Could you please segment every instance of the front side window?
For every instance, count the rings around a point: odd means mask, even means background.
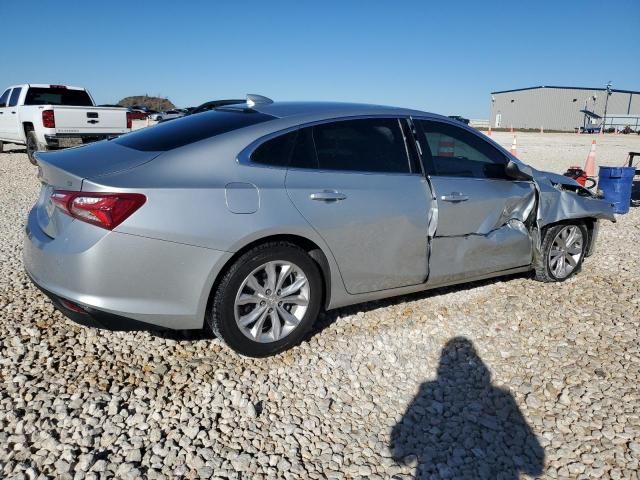
[[[369,172],[410,173],[409,162],[403,136],[398,119],[373,118],[341,121],[313,126],[313,138],[317,156],[318,168],[325,170],[340,170]]]
[[[18,98],[19,98],[21,92],[21,88],[14,88],[11,94],[8,106],[16,106],[18,102]]]
[[[7,103],[11,89],[6,89],[0,98],[0,108],[8,106],[7,105]]]
[[[423,154],[427,168],[430,174],[440,176],[503,179],[509,179],[505,172],[505,167],[508,161],[500,152],[483,139],[464,129],[444,123],[434,121],[418,120],[423,131],[427,147],[423,149]]]

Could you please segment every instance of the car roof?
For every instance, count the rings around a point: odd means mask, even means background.
[[[393,115],[394,116],[420,116],[439,117],[441,116],[421,111],[404,108],[388,106],[368,104],[333,102],[312,102],[286,102],[260,103],[251,107],[252,110],[279,118],[287,118],[294,117],[301,122],[316,121],[344,117],[366,116],[370,115],[375,116]]]
[[[69,85],[59,84],[36,84],[30,83],[32,84],[22,84],[14,85],[7,87],[7,89],[14,88],[49,88],[53,86],[60,86],[64,87],[69,90],[81,90],[86,91],[86,89],[82,87]]]

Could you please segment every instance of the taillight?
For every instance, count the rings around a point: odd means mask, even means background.
[[[126,112],[126,128],[131,129],[132,127],[132,112]]]
[[[55,205],[71,216],[82,221],[93,224],[106,229],[112,230],[124,221],[145,203],[146,198],[143,194],[127,193],[107,193],[79,192],[56,190],[51,195],[51,199]]]
[[[43,127],[46,128],[55,128],[55,118],[54,111],[52,110],[43,110],[42,113],[42,117]]]

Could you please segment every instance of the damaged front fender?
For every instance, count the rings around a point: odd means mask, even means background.
[[[538,194],[537,225],[541,228],[547,225],[562,221],[586,218],[601,219],[616,221],[612,204],[596,197],[593,193],[583,187],[574,180],[567,177],[549,172],[534,171],[533,178],[537,188]]]

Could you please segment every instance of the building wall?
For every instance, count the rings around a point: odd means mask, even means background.
[[[579,111],[585,108],[602,116],[604,112],[606,97],[606,90],[577,89],[542,87],[538,88],[492,94],[490,120],[492,127],[529,129],[538,129],[542,127],[548,129],[572,131],[577,127],[583,125],[584,114]],[[607,114],[631,114],[640,115],[640,93],[627,93],[614,91],[609,98]],[[501,125],[496,125],[499,117]]]

